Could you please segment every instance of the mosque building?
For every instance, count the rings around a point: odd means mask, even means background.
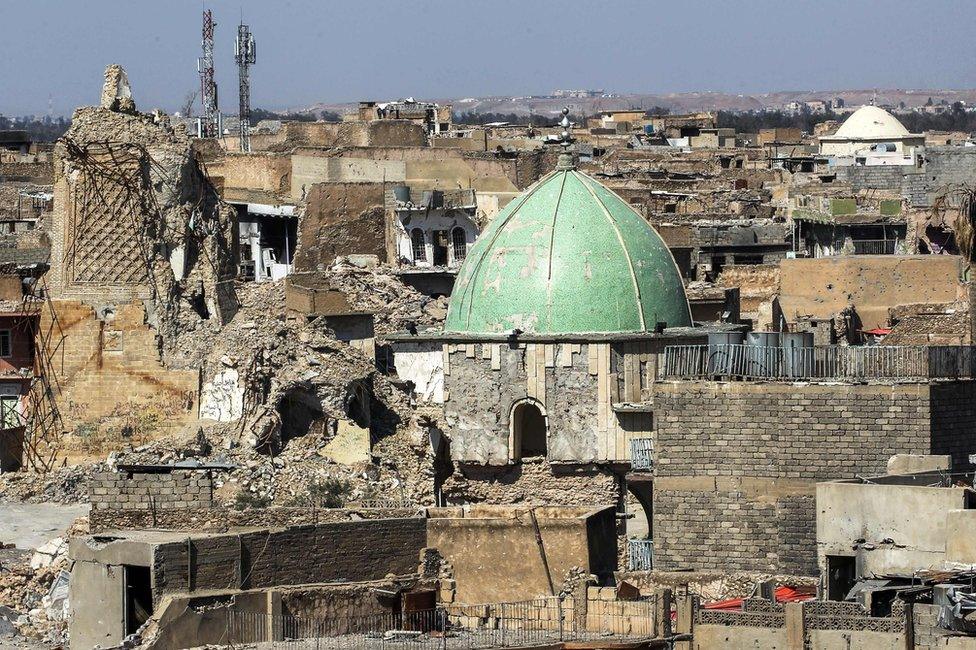
[[[924,134],[914,134],[909,132],[894,115],[876,106],[866,105],[853,112],[833,135],[820,137],[820,155],[836,158],[838,164],[881,165],[914,165],[916,150],[924,145],[925,139]]]

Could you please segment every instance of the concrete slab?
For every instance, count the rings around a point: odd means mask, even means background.
[[[88,515],[90,507],[86,504],[81,505],[8,503],[0,502],[0,542],[7,544],[14,543],[18,548],[35,549],[51,539],[60,535],[76,518]]]

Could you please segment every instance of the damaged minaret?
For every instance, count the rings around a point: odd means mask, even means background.
[[[59,348],[50,366],[64,395],[62,413],[75,423],[118,411],[121,401],[133,408],[162,403],[158,410],[168,419],[180,414],[193,417],[198,396],[199,369],[176,369],[167,361],[181,332],[206,328],[217,331],[235,312],[233,240],[234,211],[223,203],[198,162],[183,126],[174,127],[166,114],[138,112],[124,69],[115,64],[107,68],[100,106],[77,108],[68,131],[55,147],[54,210],[50,229],[51,247],[50,270],[46,278],[51,307],[40,326],[64,340],[46,343]]]
[[[163,337],[195,320],[225,319],[233,309],[232,210],[222,203],[197,162],[184,128],[173,128],[167,116],[156,111],[151,114],[137,112],[124,68],[112,64],[106,71],[100,106],[79,108],[74,114],[71,127],[55,149],[55,211],[52,226],[52,249],[49,285],[52,298],[80,300],[96,306],[145,300],[149,319]]]

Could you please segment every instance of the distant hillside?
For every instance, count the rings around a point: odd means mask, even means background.
[[[591,114],[604,110],[639,108],[646,110],[658,105],[676,112],[711,111],[742,111],[778,108],[792,101],[802,101],[842,99],[849,105],[861,105],[870,102],[875,95],[879,104],[898,106],[903,101],[907,107],[923,106],[930,97],[935,103],[944,100],[950,103],[960,101],[976,105],[976,89],[958,90],[935,89],[931,90],[877,89],[810,91],[784,91],[752,95],[708,92],[653,94],[630,94],[613,97],[575,98],[527,97],[437,98],[433,100],[439,103],[452,103],[456,112],[487,113],[513,113],[517,115],[556,115],[564,105],[569,104],[575,113],[582,112]],[[356,110],[357,103],[317,103],[313,105],[294,109],[295,112],[328,111],[347,113]]]

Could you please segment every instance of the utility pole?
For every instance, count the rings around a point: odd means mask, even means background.
[[[218,106],[217,86],[215,81],[214,60],[214,23],[211,10],[205,10],[203,14],[202,43],[202,56],[198,60],[198,68],[201,84],[201,98],[203,114],[200,120],[199,137],[218,137],[220,133],[220,116]]]
[[[239,68],[239,100],[240,148],[242,152],[250,152],[250,94],[249,67],[256,62],[256,50],[253,35],[249,32],[249,27],[242,22],[239,26],[237,38],[235,45],[235,59]]]

